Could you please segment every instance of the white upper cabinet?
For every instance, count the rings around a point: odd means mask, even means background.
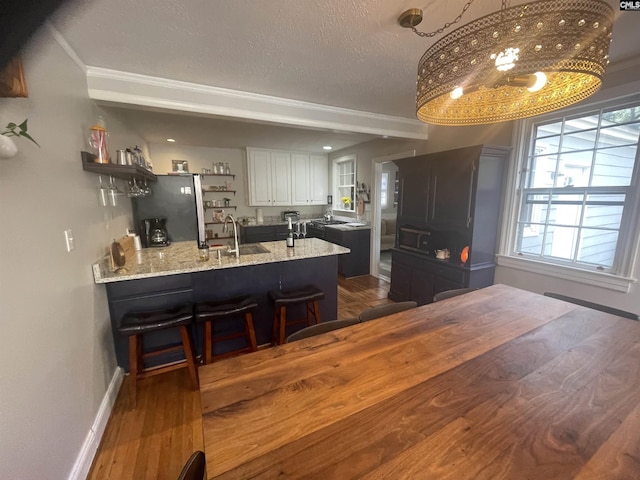
[[[328,160],[327,155],[298,153],[251,148],[247,148],[249,206],[326,205],[328,190]]]
[[[291,172],[291,154],[287,152],[279,152],[271,151],[271,174],[272,196],[273,201],[270,205],[277,206],[287,206],[292,204],[290,184]]]
[[[311,154],[309,164],[309,205],[326,205],[327,203],[329,176],[328,175],[328,156],[320,154]]]
[[[305,154],[293,153],[291,156],[292,171],[291,184],[293,205],[326,205],[327,201],[328,185],[328,156],[320,154]]]
[[[291,191],[290,187],[291,169],[291,155],[287,152],[272,151],[260,149],[247,148],[248,176],[248,186],[249,206],[286,206],[291,205]]]

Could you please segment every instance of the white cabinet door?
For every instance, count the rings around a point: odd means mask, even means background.
[[[327,205],[328,185],[328,155],[312,154],[309,157],[309,191],[308,196],[310,205]]]
[[[247,149],[248,167],[248,181],[249,205],[254,206],[272,206],[271,175],[271,155],[269,151],[261,150]]]
[[[282,152],[259,149],[247,148],[248,183],[249,201],[249,206],[291,206],[291,154],[287,152]]]
[[[271,175],[272,205],[277,206],[288,206],[292,204],[291,191],[291,154],[287,152],[277,152],[273,151],[271,154]]]
[[[309,174],[309,154],[301,154],[295,153],[291,155],[291,174],[292,205],[310,205],[309,190],[310,179]]]

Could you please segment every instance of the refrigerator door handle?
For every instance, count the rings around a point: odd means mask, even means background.
[[[194,176],[194,193],[197,221],[198,237],[197,241],[199,247],[204,246],[208,243],[206,242],[205,223],[205,214],[203,201],[202,177],[199,173]]]

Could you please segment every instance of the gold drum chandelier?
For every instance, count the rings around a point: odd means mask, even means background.
[[[442,125],[478,125],[513,120],[537,115],[568,106],[589,96],[599,89],[608,59],[608,51],[612,36],[613,12],[607,3],[599,0],[542,0],[507,8],[504,0],[501,10],[482,17],[458,28],[438,41],[424,53],[419,63],[417,81],[417,117],[426,123]],[[436,32],[429,34],[418,32],[415,28],[422,18],[420,9],[411,9],[399,16],[399,23],[422,36],[432,36],[458,21],[462,14]],[[473,0],[465,4],[464,13]]]

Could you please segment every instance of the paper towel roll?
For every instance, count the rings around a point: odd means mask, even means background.
[[[263,213],[262,208],[257,208],[256,211],[256,219],[258,225],[263,224]]]

